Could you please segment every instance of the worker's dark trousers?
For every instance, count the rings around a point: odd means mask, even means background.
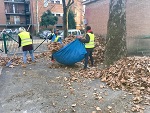
[[[51,60],[51,61],[54,60],[53,54],[52,53]]]
[[[93,67],[93,57],[92,56],[93,48],[86,48],[87,54],[86,52],[85,56],[84,69],[86,69],[88,64],[88,57],[90,57],[91,64]]]

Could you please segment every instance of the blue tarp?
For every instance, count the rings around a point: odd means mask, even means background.
[[[86,55],[86,50],[84,44],[82,43],[77,39],[73,41],[62,48],[58,51],[54,53],[53,54],[54,59],[58,62],[65,65],[73,65],[78,62],[84,59],[85,53]]]

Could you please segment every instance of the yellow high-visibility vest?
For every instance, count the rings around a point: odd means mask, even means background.
[[[54,41],[55,42],[57,42],[59,38],[59,36],[58,34]]]
[[[88,33],[87,34],[89,35],[90,39],[89,43],[85,43],[85,48],[94,48],[95,47],[94,40],[95,38],[94,34]]]
[[[20,36],[21,40],[21,45],[22,47],[28,45],[32,44],[32,38],[31,40],[29,32],[24,31],[24,32],[19,33],[18,35]]]

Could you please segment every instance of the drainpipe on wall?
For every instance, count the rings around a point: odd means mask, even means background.
[[[36,28],[36,35],[39,31],[39,25],[38,12],[38,0],[36,0],[36,23],[37,21],[36,25],[37,23]]]

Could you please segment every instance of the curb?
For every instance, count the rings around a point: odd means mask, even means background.
[[[2,69],[3,69],[0,65],[0,74],[1,76]]]
[[[0,56],[3,57],[7,57],[7,54],[3,53],[0,53]],[[3,67],[1,65],[0,68],[0,75],[1,75]]]

